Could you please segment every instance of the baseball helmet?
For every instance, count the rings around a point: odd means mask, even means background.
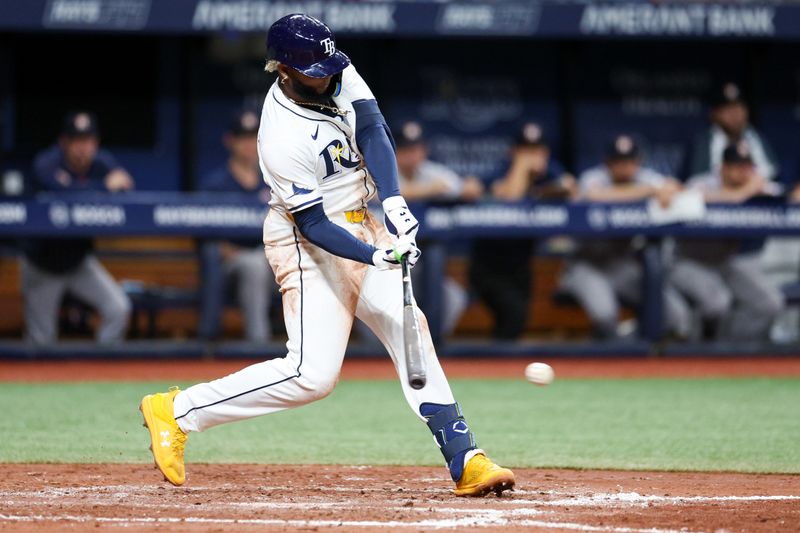
[[[334,75],[342,71],[351,63],[347,55],[337,49],[334,36],[329,27],[319,20],[310,16],[302,14],[291,14],[281,18],[271,25],[267,35],[267,60],[274,60],[291,67],[307,76],[315,78],[323,78]]]

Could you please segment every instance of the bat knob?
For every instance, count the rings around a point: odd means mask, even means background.
[[[410,386],[415,390],[419,390],[425,387],[426,383],[426,378],[421,376],[412,376],[409,381]]]

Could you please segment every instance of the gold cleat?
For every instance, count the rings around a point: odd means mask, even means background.
[[[460,480],[458,481],[454,492],[458,496],[469,496],[480,497],[494,491],[499,497],[504,490],[512,490],[515,484],[515,476],[511,470],[498,466],[482,453],[478,453],[470,459],[465,467]]]
[[[188,435],[181,430],[174,417],[173,404],[174,398],[181,390],[173,386],[168,393],[158,393],[145,396],[142,400],[139,408],[144,418],[144,425],[149,431],[151,439],[150,449],[153,454],[156,466],[163,474],[166,480],[175,485],[182,485],[185,481],[184,449]]]

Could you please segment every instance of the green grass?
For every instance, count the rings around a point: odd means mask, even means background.
[[[637,380],[560,380],[543,389],[519,380],[453,380],[452,386],[481,445],[498,461],[509,466],[773,472],[800,472],[800,379],[713,379],[681,380],[645,379]],[[204,433],[190,435],[186,460],[193,462],[326,463],[359,464],[442,464],[427,429],[409,410],[396,381],[344,381],[329,398],[302,408],[214,428]],[[145,393],[166,389],[167,383],[0,384],[0,462],[149,462],[148,442],[136,405]]]

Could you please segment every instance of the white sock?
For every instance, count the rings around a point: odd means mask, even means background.
[[[467,464],[475,455],[480,454],[484,454],[485,456],[485,452],[481,449],[474,449],[467,452],[464,457],[464,466],[465,468]]]

